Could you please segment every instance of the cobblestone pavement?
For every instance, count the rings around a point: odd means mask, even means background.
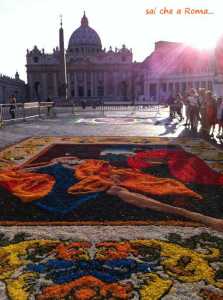
[[[29,120],[25,122],[17,122],[9,124],[0,129],[0,148],[1,148],[14,143],[31,136],[67,136],[71,135],[78,136],[158,136],[162,137],[189,136],[196,137],[196,135],[192,135],[188,129],[183,126],[184,121],[180,123],[176,120],[171,122],[168,118],[168,109],[162,109],[159,114],[152,112],[143,112],[131,114],[115,112],[107,113],[103,117],[100,113],[73,115],[70,113],[57,113],[57,116],[53,118],[48,118]]]

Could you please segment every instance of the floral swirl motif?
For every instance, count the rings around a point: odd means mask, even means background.
[[[77,300],[91,300],[96,299],[100,300],[107,299],[116,299],[125,300],[132,299],[132,295],[133,287],[131,283],[118,283],[108,284],[94,277],[90,276],[84,276],[67,284],[61,285],[54,285],[43,289],[42,294],[37,295],[37,300],[65,299],[65,297],[71,297],[68,299]]]
[[[37,300],[62,300],[66,299],[79,300],[129,300],[137,297],[142,300],[157,300],[170,293],[175,282],[195,284],[199,282],[204,282],[210,286],[223,290],[220,271],[209,263],[219,261],[222,256],[222,242],[221,238],[204,235],[194,237],[196,241],[194,249],[189,246],[188,241],[179,239],[179,243],[157,240],[106,241],[94,244],[86,241],[64,242],[55,240],[27,240],[20,242],[6,240],[8,245],[0,247],[0,280],[5,283],[9,300],[27,300],[31,297]],[[203,287],[197,293],[204,299],[222,299],[222,292]],[[197,251],[197,242],[202,250]]]
[[[74,243],[70,243],[66,244],[62,243],[57,246],[55,250],[56,254],[56,257],[59,259],[70,260],[89,260],[90,258],[88,251],[88,250],[91,246],[91,243],[87,242],[72,242]]]

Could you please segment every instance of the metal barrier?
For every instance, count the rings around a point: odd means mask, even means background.
[[[72,104],[69,106],[72,110],[72,114],[87,113],[91,112],[92,113],[100,112],[104,116],[110,112],[120,112],[129,113],[130,115],[134,114],[138,112],[154,112],[156,117],[160,112],[160,105],[157,103],[139,103],[135,104],[125,103],[107,103],[100,100],[96,101],[82,101]],[[40,118],[44,115],[50,116],[51,115],[55,116],[54,102],[24,102],[26,103],[0,104],[0,127],[1,127],[8,122],[12,122],[18,120],[26,121],[27,119],[36,117]]]
[[[84,113],[101,112],[104,116],[106,112],[124,112],[132,114],[134,113],[141,112],[154,112],[157,116],[160,112],[160,106],[158,103],[154,103],[144,104],[146,103],[140,104],[138,103],[134,105],[132,104],[114,104],[98,103],[100,104],[94,103],[87,103],[81,102],[83,103],[74,103],[73,105],[72,112],[73,114],[77,113]]]
[[[27,119],[36,117],[41,118],[42,114],[49,115],[52,111],[54,106],[54,102],[24,102],[26,103],[1,104],[0,107],[0,126],[1,128],[4,124],[4,123],[21,120],[25,121]]]

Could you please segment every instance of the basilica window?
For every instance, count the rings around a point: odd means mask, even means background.
[[[84,77],[84,73],[82,72],[78,72],[77,75],[77,80],[79,81],[83,81]]]
[[[104,87],[102,86],[98,86],[97,90],[98,94],[99,97],[103,97],[104,95]]]
[[[155,84],[150,84],[150,98],[153,100],[155,100],[157,95],[157,84],[153,83]]]
[[[89,87],[87,90],[87,97],[91,97],[91,89]]]
[[[34,93],[36,94],[34,94],[37,99],[40,99],[40,82],[38,81],[37,80],[34,84]]]
[[[84,97],[84,87],[82,86],[78,86],[78,96],[80,97]]]
[[[126,81],[122,81],[120,84],[120,94],[124,99],[125,101],[127,97],[128,88],[128,85]],[[140,86],[141,91],[142,90],[142,86]],[[141,92],[142,94],[142,91]]]
[[[38,63],[39,62],[39,58],[35,56],[33,59],[34,63]]]
[[[103,76],[104,78],[103,74],[104,76],[103,72],[98,72],[97,76],[99,81],[103,81]]]
[[[72,72],[69,77],[72,84],[74,83],[74,74]]]
[[[90,72],[86,72],[86,78],[89,85],[91,81],[91,73]]]
[[[51,95],[53,94],[53,88],[54,84],[53,83],[53,74],[51,73],[47,73],[47,82],[48,94]]]
[[[113,95],[114,83],[113,77],[112,73],[108,73],[108,81],[107,79],[108,84],[107,85],[108,95],[111,95],[109,96]]]

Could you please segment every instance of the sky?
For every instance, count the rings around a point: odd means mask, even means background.
[[[155,42],[161,40],[181,42],[200,48],[214,48],[217,41],[223,33],[223,1],[221,0],[59,0],[0,0],[0,39],[1,43],[0,52],[0,73],[12,76],[18,71],[21,78],[26,81],[26,49],[32,49],[35,44],[40,49],[44,48],[46,53],[50,53],[59,43],[58,33],[60,20],[59,15],[63,14],[63,25],[65,37],[65,47],[66,49],[72,32],[80,26],[80,21],[85,9],[89,22],[89,26],[97,31],[101,39],[103,48],[116,47],[121,48],[124,43],[127,47],[133,49],[134,60],[138,61],[142,61],[153,51]],[[185,8],[196,9],[208,9],[210,14],[204,14],[200,15],[190,14],[185,15]],[[173,14],[160,15],[160,9],[166,8],[173,9]],[[147,14],[146,11],[152,9],[156,9],[156,14]],[[176,15],[176,9],[181,9],[182,14]]]

